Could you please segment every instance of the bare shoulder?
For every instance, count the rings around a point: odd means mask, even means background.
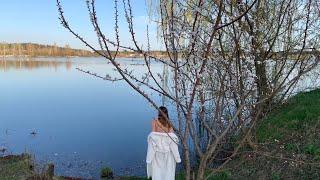
[[[157,119],[155,117],[152,121],[152,124],[156,124],[157,123]]]
[[[153,119],[151,123],[152,127],[152,130],[153,132],[156,131],[156,119]]]

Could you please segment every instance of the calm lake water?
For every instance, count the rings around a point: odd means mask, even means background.
[[[147,145],[146,138],[150,130],[150,123],[156,112],[147,102],[123,82],[114,83],[91,76],[74,69],[78,67],[95,72],[103,76],[105,73],[114,74],[112,67],[101,58],[56,58],[38,58],[29,62],[13,59],[5,61],[0,59],[0,148],[4,146],[8,150],[5,154],[28,152],[34,154],[37,161],[43,164],[50,162],[55,163],[56,174],[60,175],[98,178],[101,166],[111,166],[117,174],[145,175],[145,158]],[[137,65],[140,60],[120,59],[122,64],[133,67],[139,73],[145,67]],[[162,71],[163,67],[159,64],[153,64],[154,71]],[[33,130],[36,134],[32,135]]]

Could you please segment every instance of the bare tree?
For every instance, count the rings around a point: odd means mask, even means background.
[[[56,0],[62,25],[87,46],[104,58],[114,66],[120,77],[101,76],[81,69],[81,71],[105,80],[124,81],[149,102],[154,108],[158,109],[156,101],[149,93],[158,93],[167,99],[169,103],[174,105],[175,117],[170,119],[176,132],[181,139],[186,179],[204,179],[206,171],[213,172],[223,167],[235,156],[242,145],[247,142],[251,142],[250,133],[256,122],[261,119],[277,104],[281,103],[294,92],[296,85],[303,76],[315,68],[319,62],[319,35],[320,21],[316,1],[280,0],[267,1],[263,0],[225,0],[208,1],[200,0],[149,0],[149,4],[157,13],[150,15],[151,20],[158,23],[161,38],[165,47],[167,58],[156,57],[150,53],[150,46],[148,28],[145,34],[148,40],[143,43],[137,41],[133,20],[133,10],[130,0],[122,0],[122,6],[133,46],[127,46],[120,43],[118,20],[120,3],[114,0],[115,40],[108,37],[103,33],[99,23],[94,0],[86,0],[90,19],[98,38],[99,47],[90,44],[70,26],[64,14],[60,0]],[[117,56],[119,49],[123,49],[141,54],[147,72],[142,76],[135,75],[134,70],[120,65]],[[241,137],[237,146],[232,148],[232,152],[227,156],[223,162],[216,163],[219,153],[231,136],[236,134]],[[152,71],[153,62],[162,64],[169,68],[168,78]]]

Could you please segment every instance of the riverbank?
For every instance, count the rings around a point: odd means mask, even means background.
[[[0,157],[0,179],[3,180],[83,180],[83,178],[78,177],[74,177],[56,176],[54,172],[54,164],[49,164],[45,165],[41,170],[35,170],[36,165],[32,158],[32,156],[28,154],[22,154],[18,155],[11,155]],[[111,168],[106,167],[101,170],[101,179],[130,180],[143,180],[148,178],[131,176],[130,177],[124,176],[118,176],[113,174]]]
[[[276,180],[285,179],[320,179],[320,89],[308,92],[300,93],[290,99],[272,112],[264,119],[258,122],[251,138],[255,140],[254,144],[244,146],[236,157],[225,167],[223,171],[226,175],[227,179],[272,179]]]
[[[71,179],[76,180],[81,178],[62,177],[56,176],[54,176],[54,165],[50,164],[46,165],[41,172],[36,172],[35,168],[35,164],[30,154],[22,154],[20,155],[10,155],[2,157],[0,157],[0,179],[3,180],[25,180],[42,179],[47,180],[45,179],[52,180],[64,180]]]

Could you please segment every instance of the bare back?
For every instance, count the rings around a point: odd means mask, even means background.
[[[153,132],[157,132],[168,133],[173,132],[173,128],[171,127],[169,128],[162,125],[159,120],[155,119],[152,121],[152,130]]]

